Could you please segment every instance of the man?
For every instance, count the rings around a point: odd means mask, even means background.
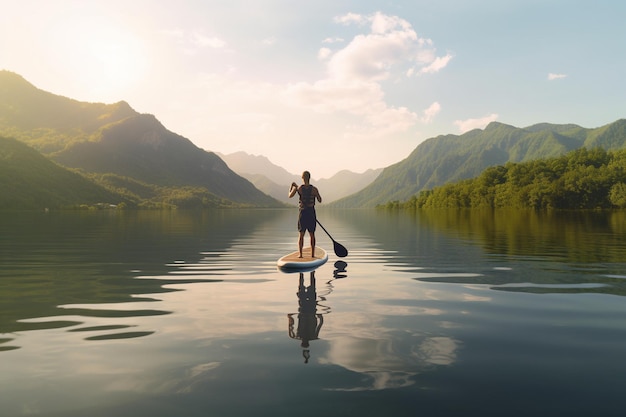
[[[322,199],[317,188],[310,184],[310,173],[307,171],[303,171],[302,178],[305,183],[299,186],[294,182],[290,185],[289,198],[291,198],[297,193],[299,196],[299,215],[298,220],[299,242],[299,257],[302,258],[303,244],[305,232],[309,232],[311,248],[311,254],[314,259],[315,255],[315,247],[316,241],[315,237],[316,223],[316,219],[315,204],[316,200],[321,203]]]

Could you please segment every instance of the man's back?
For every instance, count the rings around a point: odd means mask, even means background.
[[[315,206],[315,201],[319,194],[317,188],[309,184],[305,184],[300,186],[299,192],[300,198],[299,200],[300,208],[311,208]]]

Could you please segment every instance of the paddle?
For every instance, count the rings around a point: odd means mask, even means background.
[[[346,257],[348,254],[348,250],[342,245],[335,241],[329,233],[320,222],[316,218],[316,222],[319,224],[329,237],[333,243],[334,249],[335,254],[339,257]]]

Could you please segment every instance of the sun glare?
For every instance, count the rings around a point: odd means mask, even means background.
[[[145,60],[139,40],[132,35],[116,30],[108,29],[94,33],[89,46],[90,52],[90,88],[93,92],[107,96],[111,94],[119,94],[139,81],[145,69]]]
[[[145,49],[140,38],[124,27],[100,20],[93,19],[88,21],[82,21],[69,27],[64,27],[60,36],[59,58],[66,60],[72,64],[76,86],[80,88],[82,92],[78,97],[93,101],[103,101],[108,102],[126,99],[126,91],[140,81],[147,67]]]
[[[113,37],[109,34],[106,34],[99,39],[94,40],[91,51],[93,70],[95,74],[99,74],[100,88],[108,90],[120,90],[128,87],[139,79],[144,66],[140,49],[138,46],[138,41],[129,36],[123,38],[118,33],[117,37]]]

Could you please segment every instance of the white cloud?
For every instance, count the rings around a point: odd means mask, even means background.
[[[322,60],[326,60],[332,53],[332,50],[328,48],[322,47],[318,52],[318,59]]]
[[[333,38],[329,37],[323,40],[322,43],[327,44],[340,43],[344,42],[344,39],[342,38],[337,37]]]
[[[423,116],[421,120],[424,123],[431,123],[434,118],[441,110],[441,106],[438,102],[434,102],[423,112]]]
[[[396,16],[389,16],[378,12],[369,18],[371,22],[371,28],[373,33],[378,34],[384,34],[399,29],[405,31],[409,31],[414,33],[412,29],[411,24],[405,20],[400,18]]]
[[[457,120],[453,123],[458,127],[460,132],[463,133],[475,129],[482,129],[488,125],[491,122],[495,121],[499,117],[498,114],[493,113],[484,117],[475,119]]]
[[[549,73],[548,76],[548,80],[552,81],[553,80],[565,78],[567,77],[567,74],[551,73]]]
[[[334,79],[326,79],[318,81],[313,84],[303,82],[289,85],[286,90],[286,97],[291,103],[305,107],[311,108],[320,113],[329,113],[337,111],[342,111],[357,115],[365,115],[371,112],[376,108],[380,109],[380,103],[384,104],[384,93],[380,85],[376,83],[368,83],[360,81],[346,82]]]
[[[430,64],[419,71],[422,74],[429,74],[438,72],[442,69],[445,68],[453,57],[449,52],[446,56],[442,57],[438,57],[434,58]]]
[[[337,23],[341,23],[346,25],[352,23],[362,23],[366,21],[366,17],[365,19],[361,14],[349,13],[347,14],[342,16],[338,16],[333,19]]]
[[[372,15],[366,16],[351,13],[335,18],[335,22],[347,25],[356,23],[360,25],[368,24],[367,30],[357,34],[342,48],[335,51],[324,47],[318,51],[318,58],[327,61],[327,77],[312,83],[298,83],[289,85],[285,92],[285,98],[290,104],[310,108],[321,113],[342,112],[361,117],[364,123],[359,123],[358,128],[350,128],[351,133],[358,131],[360,135],[368,131],[371,136],[405,131],[420,121],[430,122],[440,109],[439,104],[435,103],[420,117],[406,107],[396,107],[387,103],[381,82],[394,77],[411,75],[416,72],[427,74],[434,73],[444,68],[453,57],[449,54],[443,57],[437,57],[432,40],[419,37],[409,22],[399,17],[386,15],[379,12]],[[322,43],[332,43],[338,38],[326,38]]]
[[[343,23],[356,21],[361,22],[366,21],[370,23],[370,33],[356,35],[346,47],[336,52],[329,63],[329,69],[334,77],[357,78],[378,81],[388,78],[392,70],[410,66],[413,70],[404,70],[405,74],[413,74],[416,68],[419,73],[433,73],[445,68],[453,57],[451,54],[438,58],[432,40],[419,37],[409,22],[396,16],[388,16],[379,12],[371,16],[365,17],[358,15],[358,19],[353,15],[348,15],[335,19]]]
[[[384,100],[384,93],[381,86],[377,83],[356,80],[351,82],[333,79],[325,79],[312,84],[302,82],[290,85],[285,92],[285,98],[291,104],[312,109],[319,113],[331,114],[337,112],[343,112],[364,119],[356,125],[349,125],[347,135],[351,137],[358,136],[378,136],[405,131],[415,124],[418,118],[415,114],[405,107],[391,107]]]
[[[410,53],[416,35],[412,32],[395,32],[385,34],[358,35],[344,48],[336,52],[331,58],[328,68],[332,77],[339,79],[358,79],[366,81],[381,81],[387,79],[394,65],[400,65]]]

